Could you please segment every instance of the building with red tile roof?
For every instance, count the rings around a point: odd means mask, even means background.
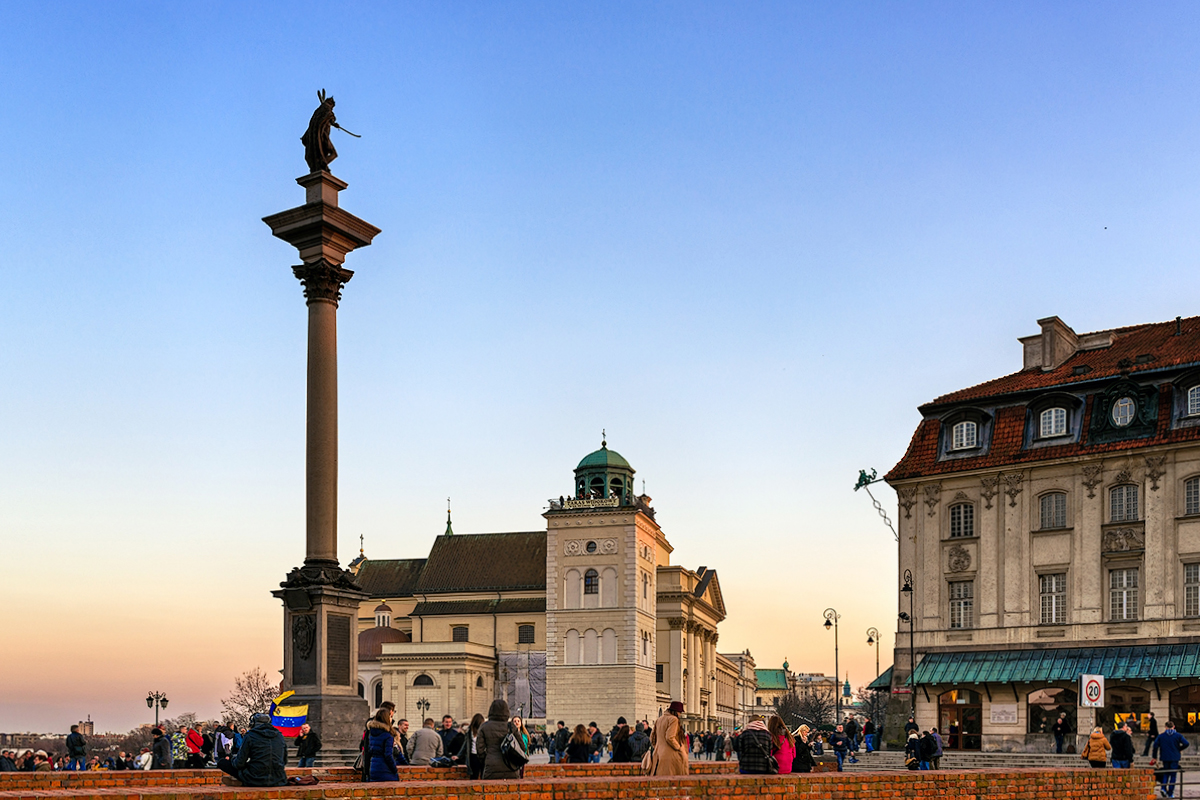
[[[1149,713],[1175,721],[1182,731],[1200,733],[1200,316],[1079,334],[1056,316],[1037,321],[1041,332],[1022,338],[1022,370],[941,396],[920,407],[921,420],[902,459],[885,475],[899,500],[901,611],[912,618],[910,657],[910,622],[901,619],[892,676],[894,732],[914,706],[921,728],[938,726],[950,749],[1013,750],[1055,748],[1054,721],[1065,714],[1072,731],[1063,744],[1097,724],[1110,731],[1120,719],[1149,727]],[[1108,684],[1093,706],[1079,677],[1100,673]]]

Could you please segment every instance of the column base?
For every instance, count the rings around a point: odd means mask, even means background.
[[[366,700],[355,695],[304,695],[296,694],[286,700],[287,705],[309,704],[307,722],[319,736],[324,750],[357,749],[370,713]]]

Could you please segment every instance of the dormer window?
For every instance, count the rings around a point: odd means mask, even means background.
[[[952,432],[952,450],[970,449],[977,447],[978,441],[978,427],[976,422],[972,421],[963,421],[954,425]]]
[[[1190,387],[1187,392],[1187,416],[1200,416],[1200,385]]]
[[[1067,410],[1059,406],[1042,411],[1040,415],[1040,438],[1047,438],[1067,435]]]
[[[1122,428],[1129,426],[1134,420],[1136,405],[1133,399],[1127,396],[1123,396],[1113,404],[1111,414],[1112,421],[1115,426]]]

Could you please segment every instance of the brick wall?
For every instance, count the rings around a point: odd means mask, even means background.
[[[1149,800],[1153,778],[1151,770],[1044,770],[901,773],[853,773],[773,776],[695,775],[666,779],[643,777],[534,777],[508,782],[425,781],[409,779],[400,782],[371,784],[370,795],[373,800],[451,796],[464,800],[628,800],[638,798],[690,798],[694,800],[715,800],[732,796],[763,797],[773,800],[876,800],[898,796],[910,800],[956,798],[1007,800],[1011,798],[1047,798],[1051,800]],[[363,787],[355,782],[328,782],[309,787],[262,789],[197,786],[186,794],[194,796],[218,793],[230,800],[351,800],[363,796]],[[111,800],[113,792],[83,786],[51,793],[1,789],[4,800],[45,800],[56,795],[81,800]],[[144,800],[175,800],[180,794],[171,787],[146,787],[135,793]],[[197,776],[182,772],[162,774],[186,781]]]

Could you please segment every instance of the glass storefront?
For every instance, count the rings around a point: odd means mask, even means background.
[[[1028,733],[1053,734],[1053,725],[1061,713],[1065,713],[1071,732],[1077,732],[1077,695],[1072,689],[1049,687],[1032,692],[1027,695],[1027,705]]]
[[[1102,727],[1106,735],[1111,733],[1121,722],[1128,721],[1133,732],[1149,731],[1150,691],[1139,688],[1124,686],[1114,686],[1105,688],[1105,707],[1097,710],[1096,723]]]
[[[974,691],[963,689],[955,689],[939,695],[939,730],[946,749],[957,750],[980,750],[982,745],[982,704],[980,695]]]
[[[1175,724],[1178,731],[1185,733],[1193,733],[1200,732],[1200,684],[1182,687],[1171,692],[1169,696],[1169,717]]]

